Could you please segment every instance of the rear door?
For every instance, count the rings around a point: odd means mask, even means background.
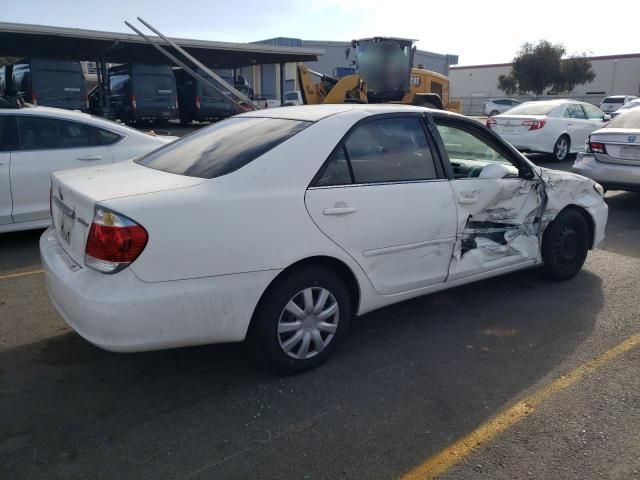
[[[316,225],[331,239],[360,264],[378,293],[388,295],[414,290],[445,281],[456,236],[456,213],[451,187],[443,175],[442,168],[434,160],[422,118],[417,115],[387,115],[372,117],[357,124],[336,148],[306,193],[306,206]]]
[[[0,225],[8,224],[12,223],[12,201],[10,180],[11,162],[12,151],[17,147],[17,135],[15,121],[15,117],[11,115],[4,115],[0,114]]]
[[[11,154],[11,188],[13,200],[13,222],[20,222],[37,220],[49,218],[49,206],[50,172],[99,164],[112,163],[113,156],[109,149],[103,146],[92,127],[76,122],[49,117],[43,117],[32,115],[22,115],[17,117],[20,149]]]
[[[475,121],[441,117],[434,117],[435,127],[439,135],[440,145],[451,166],[451,184],[454,195],[458,221],[456,241],[449,270],[449,280],[455,280],[475,275],[520,265],[524,266],[536,263],[539,255],[539,234],[540,218],[544,202],[544,188],[540,180],[532,174],[532,170],[523,166],[516,156]],[[494,172],[503,172],[502,177]]]

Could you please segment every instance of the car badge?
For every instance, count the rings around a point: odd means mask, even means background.
[[[630,135],[632,136],[628,136],[628,143],[633,143],[635,142],[637,137],[635,136],[637,135]]]

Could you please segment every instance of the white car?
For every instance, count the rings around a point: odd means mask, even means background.
[[[494,131],[520,151],[529,152],[549,153],[558,161],[563,161],[572,153],[576,153],[583,147],[588,136],[593,131],[603,127],[611,118],[594,106],[588,103],[568,100],[541,101],[527,102],[513,108],[506,113],[488,118],[485,125]]]
[[[615,118],[604,128],[591,133],[586,145],[586,151],[579,153],[573,166],[574,170],[580,174],[598,181],[605,189],[635,191],[640,191],[640,109],[634,109]]]
[[[625,95],[612,95],[604,98],[600,104],[600,108],[603,112],[607,113],[611,113],[616,111],[625,105],[629,102],[638,98],[637,96]]]
[[[614,118],[621,114],[625,113],[630,110],[640,107],[640,99],[634,99],[625,104],[617,110],[615,111],[610,114],[612,118]]]
[[[314,367],[330,356],[346,333],[350,317],[417,296],[541,264],[552,279],[568,279],[580,271],[588,251],[603,240],[608,211],[599,185],[583,176],[539,168],[473,119],[437,110],[402,105],[323,105],[286,107],[246,113],[212,125],[140,159],[120,165],[53,173],[52,183],[54,225],[41,236],[40,246],[47,287],[58,311],[79,334],[100,347],[115,351],[140,351],[247,339],[258,356],[276,370],[299,371]]]
[[[486,116],[494,116],[507,111],[515,106],[519,105],[523,102],[513,99],[507,98],[498,98],[496,99],[488,99],[484,101],[484,106],[483,111]]]
[[[87,165],[112,163],[132,159],[173,141],[175,137],[155,137],[115,123],[79,112],[47,107],[27,107],[19,109],[0,109],[0,233],[46,227],[51,224],[50,209],[50,175],[52,171],[82,167]]]

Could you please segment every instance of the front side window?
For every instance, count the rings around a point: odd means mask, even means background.
[[[51,118],[39,117],[23,116],[18,118],[18,127],[21,145],[22,149],[34,150],[43,149],[80,148],[91,146],[96,143],[92,140],[88,130],[83,124]]]
[[[219,122],[180,139],[137,160],[136,163],[158,170],[176,174],[202,178],[215,178],[232,172],[246,165],[308,127],[313,122],[272,118],[236,117]]]
[[[112,95],[116,95],[127,94],[128,92],[129,75],[125,74],[119,74],[109,76],[109,90]]]
[[[506,166],[512,176],[518,176],[518,170],[507,157],[505,153],[499,150],[480,134],[473,129],[460,125],[456,125],[436,119],[437,129],[442,139],[456,178],[478,177],[483,168],[488,165],[497,163]]]
[[[583,104],[583,107],[589,119],[595,119],[602,120],[604,115],[604,113],[596,107],[592,105],[588,104]]]
[[[346,139],[345,146],[356,183],[371,183],[436,179],[437,176],[433,159],[420,119],[416,117],[390,117],[367,122],[357,126]]]

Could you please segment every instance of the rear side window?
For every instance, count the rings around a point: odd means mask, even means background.
[[[96,127],[88,127],[93,138],[92,143],[99,145],[110,145],[115,143],[119,141],[122,137],[122,136],[113,132]]]
[[[244,166],[308,127],[313,122],[270,118],[237,117],[225,120],[186,136],[137,160],[139,164],[155,169],[176,174],[202,178],[215,178],[232,172]]]
[[[50,118],[25,116],[18,118],[18,127],[22,149],[32,150],[45,149],[80,148],[94,145],[95,144],[91,137],[88,129],[83,124]]]
[[[438,178],[435,166],[424,130],[418,117],[388,117],[362,123],[353,129],[341,146],[337,148],[329,159],[315,185],[319,186],[342,185],[354,182],[359,184],[427,180]]]
[[[17,132],[15,120],[15,117],[6,115],[2,115],[0,118],[0,151],[9,151],[17,149],[18,143]]]

